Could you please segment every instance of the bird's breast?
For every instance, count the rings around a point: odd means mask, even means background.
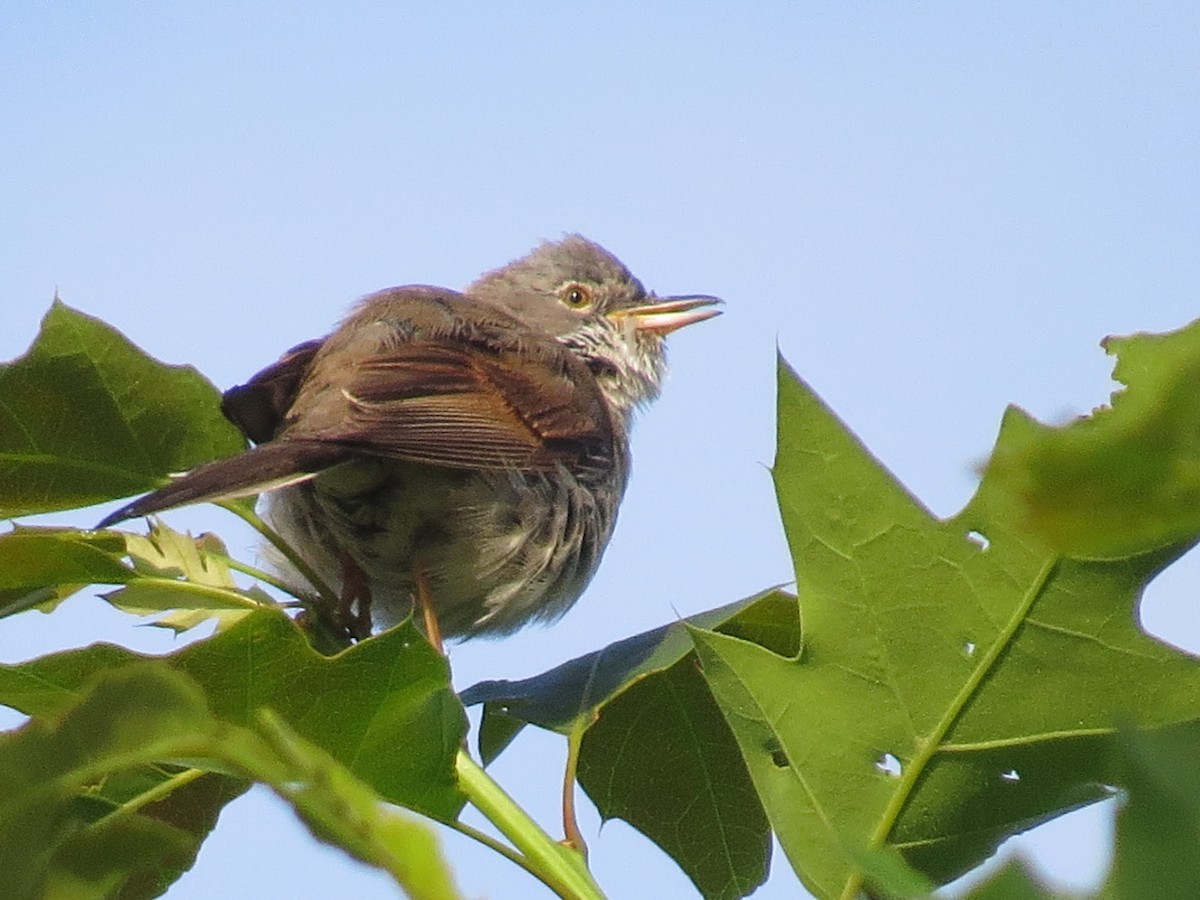
[[[573,604],[592,577],[610,537],[625,479],[624,465],[608,473],[573,471],[564,466],[537,474],[512,470],[472,471],[428,466],[375,457],[359,457],[328,471],[312,481],[275,492],[267,512],[276,528],[296,545],[327,582],[340,584],[343,554],[350,556],[369,577],[375,621],[386,627],[411,612],[415,574],[427,577],[434,609],[446,637],[509,632],[530,621],[555,619]]]

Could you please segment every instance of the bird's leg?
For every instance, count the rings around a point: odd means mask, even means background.
[[[371,598],[369,580],[365,572],[344,550],[339,555],[342,568],[342,588],[337,614],[338,623],[345,628],[347,632],[357,640],[363,640],[371,635]]]
[[[440,654],[445,655],[440,629],[433,606],[428,576],[424,568],[417,564],[414,568],[413,576],[414,588],[414,602],[421,615],[426,635],[432,645]]]

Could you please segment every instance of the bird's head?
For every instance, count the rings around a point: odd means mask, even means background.
[[[718,315],[719,298],[703,295],[660,297],[648,291],[617,258],[599,245],[579,235],[571,235],[558,242],[545,242],[526,256],[481,277],[467,288],[466,294],[495,305],[541,331],[548,332],[583,359],[597,379],[598,384],[616,411],[626,418],[634,408],[657,398],[666,363],[663,337],[674,330]]]

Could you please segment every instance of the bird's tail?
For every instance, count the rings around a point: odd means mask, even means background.
[[[105,528],[124,520],[198,502],[213,502],[251,495],[307,480],[346,459],[345,446],[317,441],[288,440],[264,444],[239,455],[205,464],[183,475],[171,483],[128,504],[106,517],[97,525],[98,529]]]

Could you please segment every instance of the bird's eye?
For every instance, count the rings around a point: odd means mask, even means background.
[[[562,287],[559,292],[562,302],[568,307],[574,309],[585,309],[591,306],[593,302],[593,292],[587,285],[572,282]]]

